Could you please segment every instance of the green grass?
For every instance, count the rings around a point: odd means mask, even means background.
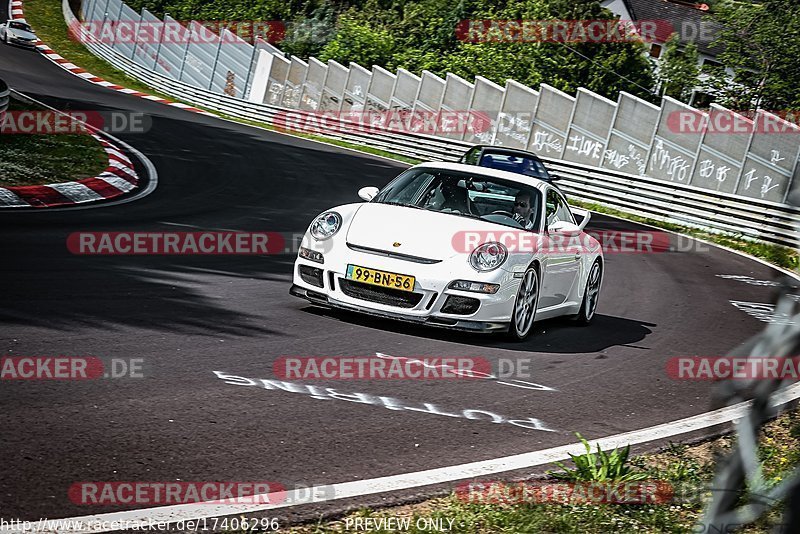
[[[41,134],[0,134],[0,187],[36,185],[64,182],[95,176],[103,172],[108,164],[108,158],[103,148],[95,138],[86,134],[61,134],[57,135]],[[39,110],[40,108],[12,100],[10,111]]]

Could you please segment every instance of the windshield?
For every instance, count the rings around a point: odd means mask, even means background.
[[[24,30],[22,31],[32,32],[32,28],[28,25],[24,23],[20,22],[13,21],[9,23],[9,27],[13,29]]]
[[[484,167],[521,174],[545,180],[550,180],[548,173],[542,162],[538,158],[525,156],[494,153],[489,153],[483,155],[478,165]]]
[[[483,220],[516,228],[538,231],[542,204],[540,191],[534,187],[515,182],[461,172],[422,168],[415,168],[407,171],[394,180],[374,198],[372,202],[405,206]]]

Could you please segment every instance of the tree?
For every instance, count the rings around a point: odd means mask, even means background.
[[[713,4],[713,18],[723,26],[714,44],[725,49],[716,59],[734,71],[732,78],[720,69],[710,74],[709,86],[714,95],[723,105],[743,110],[767,109],[776,110],[797,108],[800,104],[800,69],[797,62],[800,57],[800,31],[796,22],[800,19],[800,2],[784,0],[764,0],[760,2],[739,2],[732,0],[719,0]]]
[[[303,58],[318,56],[326,45],[336,34],[335,24],[336,20],[336,14],[331,5],[326,3],[314,10],[310,17],[298,16],[286,26],[286,32],[283,40],[277,45],[286,53]]]
[[[678,33],[673,33],[665,44],[664,51],[658,70],[657,78],[660,86],[661,94],[677,99],[688,104],[694,88],[698,86],[700,70],[698,63],[698,49],[694,43],[688,43],[682,51],[680,47],[680,39]]]
[[[339,26],[336,35],[325,45],[320,54],[319,59],[325,61],[332,59],[346,65],[350,62],[355,62],[369,69],[373,65],[386,66],[390,64],[394,50],[395,45],[393,36],[388,31],[374,28],[366,23],[358,21],[346,15],[341,15],[338,21]]]

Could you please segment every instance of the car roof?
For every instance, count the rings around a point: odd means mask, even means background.
[[[544,191],[546,185],[552,185],[543,180],[530,176],[507,171],[472,165],[446,162],[424,162],[411,167],[414,168],[420,168],[422,167],[456,171],[496,178],[515,182],[535,187]]]
[[[502,154],[517,155],[539,159],[539,156],[533,152],[521,149],[496,145],[476,145],[469,150],[477,148],[481,149],[485,153],[493,153]]]

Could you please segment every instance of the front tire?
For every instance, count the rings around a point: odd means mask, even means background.
[[[514,309],[509,327],[508,336],[512,340],[517,341],[521,341],[527,338],[533,329],[538,304],[539,288],[540,286],[538,273],[535,267],[531,266],[524,273],[514,305]]]
[[[578,325],[585,326],[590,324],[595,314],[597,306],[602,279],[603,269],[601,261],[598,258],[593,264],[589,272],[587,279],[586,289],[580,310],[577,316],[575,316],[575,320]]]

